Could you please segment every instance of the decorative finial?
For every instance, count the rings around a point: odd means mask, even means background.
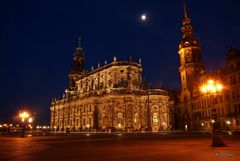
[[[139,64],[141,64],[142,63],[142,59],[140,57],[139,59]]]
[[[117,60],[115,56],[114,55],[113,61],[116,61]]]
[[[188,19],[188,17],[187,13],[185,0],[183,0],[184,13],[184,18],[187,19]]]
[[[78,40],[77,48],[81,48],[81,37],[79,37]]]
[[[107,64],[107,60],[105,60],[104,62],[105,66]]]
[[[92,65],[91,70],[94,70],[94,67]]]
[[[98,69],[100,67],[100,63],[98,63]]]

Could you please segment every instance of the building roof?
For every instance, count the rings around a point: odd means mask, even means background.
[[[238,57],[240,57],[240,51],[238,49],[231,47],[228,53],[227,61],[229,61],[233,60]]]

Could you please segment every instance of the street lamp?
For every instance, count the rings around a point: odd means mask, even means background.
[[[204,123],[202,121],[201,125],[201,129],[203,135],[204,133]]]
[[[222,92],[223,86],[222,84],[215,81],[211,79],[209,80],[208,80],[206,84],[204,84],[200,87],[200,91],[204,94],[206,95],[215,96],[217,94]],[[216,134],[217,126],[216,128],[217,118],[216,109],[212,109],[212,118],[213,116],[212,123],[213,135],[213,139],[212,146],[215,147],[222,147],[226,146],[223,141],[221,137],[220,136]]]
[[[228,124],[229,126],[231,123],[229,120],[225,122]]]
[[[90,126],[91,125],[87,124],[87,130],[90,131]]]
[[[27,112],[26,111],[22,111],[22,113],[20,110],[19,114],[20,120],[21,118],[22,126],[23,126],[22,129],[21,137],[24,137],[26,128],[26,122],[31,123],[32,123],[33,122],[33,118],[29,116],[31,115]],[[30,123],[30,126],[29,125],[30,129],[32,127]]]
[[[29,118],[29,113],[25,111],[24,112],[20,112],[19,114],[19,118],[20,117],[22,122],[25,122],[26,119]]]

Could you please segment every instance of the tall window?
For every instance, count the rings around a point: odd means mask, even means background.
[[[134,116],[134,120],[133,118],[134,123],[138,122],[138,117],[139,119],[138,114],[139,113],[135,113]]]
[[[157,126],[158,124],[158,116],[155,112],[153,115],[153,126]]]
[[[118,127],[121,127],[123,124],[123,113],[119,112],[118,114],[117,112],[118,125]]]
[[[92,118],[90,116],[89,121],[89,125],[91,128],[92,122]]]
[[[87,124],[86,123],[86,121],[84,117],[83,119],[83,125]]]

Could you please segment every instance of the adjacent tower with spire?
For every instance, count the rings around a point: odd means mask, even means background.
[[[75,53],[74,54],[73,59],[72,68],[69,74],[69,89],[72,90],[75,88],[75,83],[84,73],[84,54],[83,50],[81,46],[81,40],[79,37],[78,42]]]
[[[201,75],[205,69],[201,59],[201,49],[199,41],[196,38],[194,34],[192,25],[191,20],[188,15],[187,13],[187,9],[184,1],[183,0],[184,18],[182,21],[182,25],[181,29],[182,33],[182,39],[179,45],[178,52],[178,53],[180,57],[180,65],[179,70],[181,78],[181,94],[180,98],[181,106],[180,106],[182,111],[181,114],[181,118],[184,118],[184,120],[188,120],[191,119],[190,113],[191,109],[191,103],[190,101],[192,97],[194,86],[195,88],[198,83]]]

